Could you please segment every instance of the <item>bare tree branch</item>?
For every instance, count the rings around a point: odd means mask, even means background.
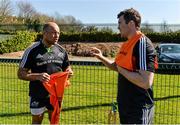
[[[36,10],[35,9],[32,5],[32,4],[26,1],[19,1],[18,0],[17,5],[19,12],[19,17],[23,18],[28,19],[32,18],[36,13]]]
[[[10,0],[0,0],[0,16],[4,17],[11,16],[13,13],[13,8]]]

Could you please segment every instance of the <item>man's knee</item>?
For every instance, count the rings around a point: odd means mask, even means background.
[[[43,119],[43,115],[45,114],[40,114],[42,115],[32,115],[32,124],[41,124]]]

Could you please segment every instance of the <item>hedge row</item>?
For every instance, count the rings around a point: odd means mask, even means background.
[[[0,41],[0,54],[13,52],[25,50],[23,49],[27,48],[31,43],[32,45],[33,40],[34,42],[37,37],[37,33],[33,32],[23,31],[25,32],[19,31],[21,32],[17,32],[17,34],[10,38],[2,41]]]
[[[87,42],[115,42],[124,41],[126,40],[122,38],[121,39],[120,34],[118,34],[107,32],[84,32],[80,33],[76,33],[72,34],[62,33],[60,37],[60,41],[64,41],[69,42],[67,41],[74,42],[72,41]]]
[[[107,32],[89,32],[75,33],[69,34],[71,33],[64,33],[62,32],[60,36],[60,42],[100,42],[119,42],[124,41],[126,40],[122,38],[121,39],[120,34],[111,33]],[[24,50],[26,48],[33,42],[38,40],[42,38],[42,33],[38,33],[25,31],[20,31],[22,32],[17,32],[17,34],[9,39],[1,41],[0,42],[0,54],[5,53],[20,51]],[[171,42],[180,43],[180,32],[172,32],[170,33],[150,33],[146,34],[152,41],[157,43],[160,42]]]
[[[60,36],[60,37],[59,41],[68,42],[121,42],[127,40],[125,39],[120,37],[120,34],[115,33],[103,32],[90,32],[74,33],[64,33],[62,32]],[[145,34],[146,36],[150,38],[152,42],[157,43],[162,42],[166,43],[167,42],[173,42],[180,43],[180,32],[161,33],[152,32],[154,33],[149,33]],[[39,34],[37,38],[38,39],[42,38],[42,34]]]
[[[167,33],[149,33],[145,35],[150,38],[152,42],[160,43],[158,42],[165,43],[180,43],[180,32],[171,32]]]
[[[114,42],[125,41],[125,39],[120,37],[120,34],[113,33],[107,32],[88,32],[72,33],[68,33],[62,32],[60,33],[60,37],[59,41],[62,42],[84,42],[82,43],[89,42]],[[39,33],[37,37],[37,40],[42,39],[42,33]]]

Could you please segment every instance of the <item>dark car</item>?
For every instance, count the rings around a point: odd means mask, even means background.
[[[159,44],[156,48],[157,53],[158,57],[158,62],[161,63],[180,63],[180,44],[172,43],[162,43],[164,44]]]

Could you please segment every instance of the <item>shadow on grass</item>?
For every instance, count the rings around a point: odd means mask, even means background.
[[[180,95],[173,95],[175,96],[170,96],[157,98],[153,99],[156,101],[160,101],[168,99],[177,98],[179,98],[180,96]]]
[[[110,106],[113,104],[111,103],[106,103],[102,104],[90,105],[82,106],[70,107],[62,109],[62,111],[67,111],[74,110],[87,109],[97,107],[106,106]]]
[[[63,112],[68,111],[74,110],[87,109],[97,107],[107,106],[111,106],[113,104],[109,103],[106,103],[102,104],[90,105],[82,106],[70,107],[62,109]],[[0,117],[11,117],[18,116],[31,115],[31,113],[29,112],[23,112],[19,113],[0,113]]]
[[[29,112],[23,112],[19,113],[0,113],[0,117],[11,117],[18,116],[31,115],[31,113]]]
[[[111,103],[106,103],[102,104],[90,105],[83,106],[79,106],[73,107],[63,108],[62,110],[63,112],[68,111],[74,110],[87,109],[97,107],[107,106],[111,106],[113,104]],[[0,113],[0,117],[7,117],[20,116],[27,115],[31,115],[31,113],[29,112],[22,112],[20,113]],[[157,98],[153,99],[156,101],[160,101],[174,98],[179,98],[180,96],[180,95],[176,95],[174,96],[170,96],[159,98]],[[116,104],[117,106],[117,103]]]

